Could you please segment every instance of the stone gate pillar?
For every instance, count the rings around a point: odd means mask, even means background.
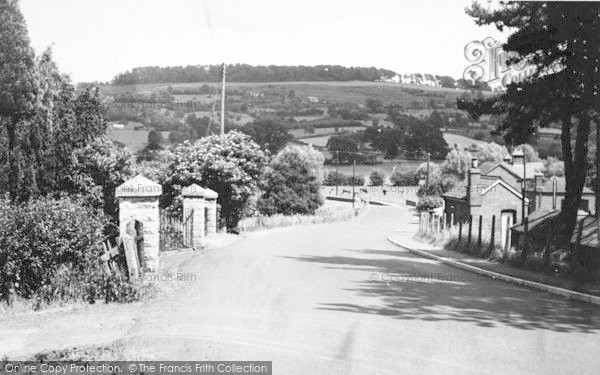
[[[191,211],[192,218],[191,216],[192,223],[191,228],[191,243],[192,247],[200,247],[204,245],[205,237],[205,189],[196,184],[194,184],[182,189],[183,203],[184,221]]]
[[[207,230],[206,231],[208,236],[216,234],[217,226],[217,203],[218,193],[211,189],[206,188],[204,197],[206,206],[206,219],[207,221],[206,226]]]
[[[159,198],[162,193],[162,186],[141,175],[138,175],[117,187],[115,195],[119,202],[119,228],[121,237],[125,235],[128,223],[134,222],[141,232],[138,236],[142,235],[144,239],[139,242],[141,248],[137,251],[141,255],[139,260],[141,265],[145,271],[158,271],[159,265],[160,227],[159,204]]]

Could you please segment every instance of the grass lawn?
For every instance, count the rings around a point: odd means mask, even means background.
[[[454,144],[457,144],[459,148],[463,149],[464,148],[470,148],[471,145],[474,144],[478,145],[487,143],[488,142],[478,140],[468,137],[461,135],[454,134],[448,133],[444,133],[443,136],[450,148],[454,148]]]

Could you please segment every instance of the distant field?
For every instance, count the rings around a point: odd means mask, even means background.
[[[335,127],[326,127],[324,128],[315,128],[313,133],[308,133],[303,129],[293,129],[288,132],[296,138],[314,138],[320,135],[327,135],[329,136],[337,133]],[[366,129],[365,127],[358,126],[354,127],[337,127],[339,133],[344,132],[355,132]]]
[[[386,175],[386,179],[388,179],[395,167],[403,173],[410,172],[414,172],[418,166],[424,161],[407,160],[403,159],[399,159],[394,161],[386,161],[381,164],[373,165],[356,165],[356,175],[362,175],[367,179],[373,170],[382,170]],[[351,175],[353,170],[353,165],[339,165],[339,171],[347,175]],[[336,165],[328,165],[324,168],[330,171],[336,171]]]
[[[420,99],[426,102],[430,99],[454,102],[465,90],[395,83],[355,81],[347,82],[282,82],[260,83],[244,83],[228,82],[226,86],[236,89],[280,90],[283,94],[293,90],[297,96],[305,97],[312,96],[331,102],[349,102],[357,104],[364,104],[367,98],[376,98],[392,102],[403,102]],[[127,92],[154,91],[166,91],[169,84],[145,84],[142,85],[104,86],[100,89],[107,94],[115,94]],[[219,83],[209,83],[200,82],[196,83],[176,83],[170,84],[174,88],[198,88],[204,84],[211,86],[218,87]],[[422,93],[412,93],[411,90],[420,90]]]
[[[456,143],[459,148],[470,148],[474,144],[478,145],[487,143],[488,142],[478,140],[464,136],[448,133],[444,133],[443,136],[446,141],[452,149]]]
[[[326,147],[328,141],[331,136],[332,135],[324,135],[324,136],[305,138],[300,138],[299,140],[307,144],[309,144],[316,147]]]
[[[107,134],[110,139],[124,145],[132,151],[137,152],[145,148],[147,144],[149,130],[138,130],[118,129],[114,129],[110,126],[107,131]],[[162,136],[166,143],[168,143],[169,132],[161,132]]]

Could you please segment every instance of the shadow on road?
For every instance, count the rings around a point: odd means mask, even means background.
[[[595,306],[569,300],[494,280],[456,269],[405,252],[365,249],[361,250],[345,250],[353,256],[309,256],[289,258],[304,262],[320,263],[333,272],[349,272],[364,271],[364,279],[354,281],[355,287],[344,291],[354,292],[356,297],[343,302],[320,304],[319,309],[386,316],[402,320],[417,319],[427,321],[456,321],[476,324],[483,327],[493,327],[505,325],[527,330],[544,329],[560,332],[576,331],[590,333],[600,330],[600,308]],[[377,280],[371,280],[373,274],[377,275]]]

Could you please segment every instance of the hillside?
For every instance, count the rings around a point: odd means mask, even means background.
[[[259,82],[316,81],[374,81],[393,77],[396,73],[390,70],[371,67],[345,67],[337,65],[297,66],[279,66],[275,65],[263,66],[254,66],[246,64],[226,65],[227,79],[237,82]],[[113,84],[177,83],[196,82],[217,82],[221,80],[222,69],[220,65],[190,65],[186,66],[162,67],[154,66],[133,68],[132,70],[118,75],[113,79]]]
[[[468,90],[402,83],[383,82],[350,81],[340,82],[336,81],[328,82],[257,82],[253,83],[241,82],[227,82],[227,90],[245,90],[254,92],[269,91],[276,91],[286,94],[292,89],[298,97],[314,97],[332,102],[346,102],[364,105],[368,98],[375,98],[393,103],[417,101],[426,103],[432,100],[439,100],[455,103],[456,99]],[[127,93],[158,93],[162,91],[166,92],[170,87],[175,90],[198,90],[205,85],[209,86],[214,94],[218,94],[220,83],[208,82],[182,83],[169,82],[165,83],[118,85],[107,85],[101,86],[101,91],[107,95],[117,95]],[[192,95],[198,99],[200,95]]]
[[[449,76],[443,76],[426,73],[399,74],[391,70],[372,67],[345,67],[337,65],[299,66],[280,66],[276,65],[262,66],[254,66],[246,64],[226,65],[226,74],[228,81],[261,83],[268,82],[346,82],[353,81],[401,83],[424,86],[454,88],[465,88],[461,79],[457,80]],[[162,67],[157,66],[137,67],[129,71],[119,74],[113,78],[112,85],[133,85],[163,83],[173,84],[201,82],[217,82],[221,80],[222,69],[221,65],[189,65],[184,67],[180,66]]]

